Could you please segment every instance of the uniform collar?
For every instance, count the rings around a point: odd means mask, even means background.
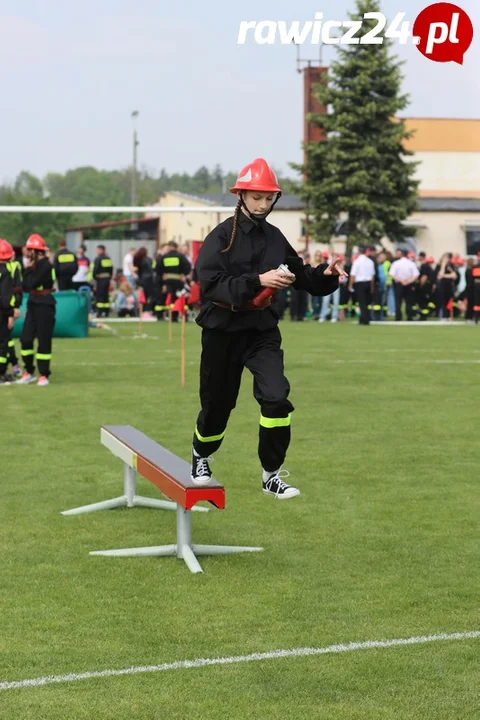
[[[243,232],[247,234],[257,227],[261,227],[262,223],[256,223],[246,215],[240,210],[238,214],[238,224],[241,228]]]

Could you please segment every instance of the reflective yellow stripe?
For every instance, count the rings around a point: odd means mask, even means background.
[[[180,265],[180,258],[176,257],[164,257],[163,259],[163,263],[164,267],[175,267]]]
[[[109,268],[113,267],[113,263],[112,263],[111,259],[107,258],[106,259],[102,259],[100,263],[101,267],[105,268]]]
[[[162,279],[165,280],[179,280],[181,276],[180,274],[176,273],[165,273],[162,275]]]
[[[0,363],[5,364],[7,363],[7,358],[2,356],[0,356]]]
[[[37,353],[36,358],[38,360],[51,360],[52,358],[52,354],[45,354]]]
[[[72,254],[62,254],[57,257],[59,263],[74,262],[76,257]]]
[[[23,350],[22,348],[21,353],[21,355],[24,356],[29,356],[34,355],[34,350]]]
[[[15,339],[14,341],[13,339],[8,342],[8,347],[14,347],[15,345]]]
[[[195,433],[198,439],[202,442],[212,442],[220,440],[225,436],[226,430],[221,433],[221,434],[213,436],[205,437],[201,436],[198,430],[198,428],[195,428]]]
[[[270,428],[290,426],[291,422],[291,413],[285,418],[268,418],[261,415],[260,418],[260,425],[266,428]]]

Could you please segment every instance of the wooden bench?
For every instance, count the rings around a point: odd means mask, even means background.
[[[225,508],[225,488],[215,481],[211,481],[208,486],[195,486],[191,480],[189,464],[131,426],[106,426],[101,429],[101,443],[124,462],[124,495],[116,499],[64,512],[63,514],[72,514],[125,505],[131,507],[136,504],[151,507],[164,507],[177,510],[176,544],[153,547],[122,549],[90,552],[90,555],[123,556],[175,556],[184,560],[193,574],[203,572],[195,555],[211,555],[263,551],[258,547],[199,545],[192,543],[191,511],[196,510],[208,511],[208,508],[196,507],[197,502],[207,501],[220,510]],[[135,475],[136,471],[153,484],[168,498],[168,502],[139,497],[135,493]]]

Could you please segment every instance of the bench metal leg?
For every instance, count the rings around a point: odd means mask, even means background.
[[[136,495],[136,470],[124,462],[124,494],[117,498],[90,504],[61,512],[62,515],[73,515],[123,507],[131,508],[134,507],[143,507],[168,510],[177,510],[177,503]],[[197,512],[209,512],[209,508],[198,506],[191,509]]]
[[[192,544],[191,511],[187,511],[177,505],[177,543],[173,545],[158,546],[100,551],[91,551],[89,555],[118,556],[175,556],[179,559],[183,559],[192,573],[202,573],[203,571],[195,555],[213,555],[264,551],[261,547],[230,546],[198,545]]]

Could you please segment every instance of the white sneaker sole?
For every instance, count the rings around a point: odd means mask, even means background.
[[[205,486],[209,485],[213,478],[204,479],[202,478],[196,478],[192,476],[191,475],[191,480],[195,486]]]
[[[262,492],[265,494],[273,497],[280,500],[293,498],[294,497],[300,495],[300,491],[297,489],[293,489],[281,495],[278,495],[270,491],[263,489],[262,488]]]

